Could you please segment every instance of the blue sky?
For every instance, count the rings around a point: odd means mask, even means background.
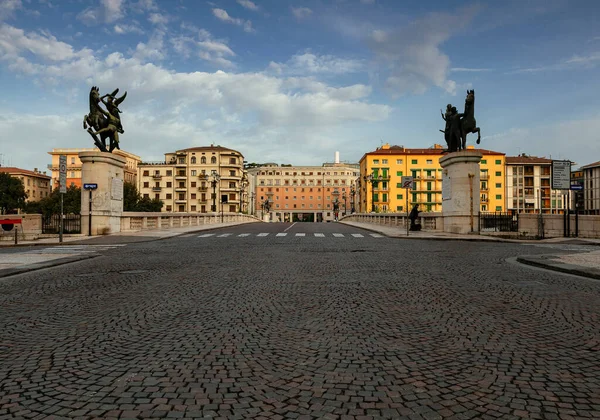
[[[144,161],[162,160],[164,152],[215,143],[241,151],[248,161],[318,165],[331,160],[338,150],[342,160],[352,162],[384,143],[424,148],[443,143],[441,110],[450,102],[462,110],[467,89],[476,89],[476,118],[482,133],[481,147],[514,155],[521,153],[558,159],[570,159],[580,165],[600,160],[600,81],[598,69],[600,62],[600,3],[596,1],[530,0],[494,2],[361,0],[212,0],[0,0],[0,134],[0,160],[4,166],[45,168],[50,161],[47,151],[62,147],[92,147],[92,140],[82,127],[90,86],[97,85],[103,95],[118,87],[129,94],[121,106],[125,134],[121,138],[123,149],[139,155]]]

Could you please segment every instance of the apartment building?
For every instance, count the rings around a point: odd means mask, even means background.
[[[357,181],[359,198],[359,212],[405,212],[417,203],[422,212],[442,212],[442,169],[438,160],[445,155],[444,148],[437,144],[428,149],[407,148],[401,146],[385,144],[374,151],[366,153],[360,160],[360,177]],[[476,149],[483,154],[480,166],[481,211],[503,211],[505,202],[504,193],[505,176],[504,172],[505,154],[483,149]],[[402,176],[412,176],[414,180],[413,188],[409,190],[402,188],[401,181]],[[467,146],[468,149],[475,150],[473,146]]]
[[[600,161],[583,166],[579,169],[583,172],[583,214],[597,215],[600,214]]]
[[[569,191],[551,190],[552,161],[551,159],[522,155],[514,157],[506,157],[506,195],[507,199],[506,206],[507,210],[514,211],[518,213],[531,213],[562,214],[565,207],[565,200]]]
[[[162,212],[194,212],[203,213],[224,211],[229,212],[241,212],[244,206],[243,198],[245,194],[244,157],[240,152],[220,146],[212,146],[190,148],[164,154],[166,160],[159,162],[142,162],[138,164],[138,190],[143,197],[156,198],[164,201]]]
[[[265,201],[269,200],[270,213],[275,221],[311,221],[315,222],[330,221],[334,219],[334,202],[338,203],[340,216],[351,212],[353,206],[352,199],[356,200],[355,193],[355,181],[358,177],[359,171],[355,165],[340,163],[336,153],[336,162],[325,164],[321,166],[303,166],[279,165],[275,163],[264,164],[259,167],[248,169],[248,178],[252,183],[251,189],[253,192],[251,204],[255,214],[263,214],[265,210]]]
[[[52,163],[47,166],[51,173],[53,189],[59,187],[59,160],[61,155],[67,156],[67,187],[74,186],[81,187],[81,175],[82,163],[79,158],[79,153],[85,151],[100,151],[96,148],[58,148],[48,152],[52,157]],[[137,185],[137,166],[141,159],[139,156],[122,150],[115,149],[112,153],[126,158],[126,165],[124,169],[124,181]]]
[[[48,196],[51,192],[51,177],[45,174],[47,172],[41,172],[35,167],[33,171],[12,167],[0,167],[0,173],[6,173],[13,177],[18,179],[23,183],[26,194],[27,192],[27,197],[26,201],[30,202],[39,201]]]

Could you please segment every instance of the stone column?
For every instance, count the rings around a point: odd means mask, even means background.
[[[465,150],[448,154],[439,160],[442,170],[442,205],[443,227],[444,232],[460,234],[479,232],[480,186],[480,169],[479,164],[483,155],[475,150]]]
[[[97,184],[97,189],[92,191],[92,207],[91,212],[92,216],[91,235],[93,236],[121,232],[121,218],[123,211],[123,190],[125,158],[111,153],[90,151],[79,152],[79,157],[82,162],[81,220],[81,232],[85,235],[89,235],[89,191],[82,188],[84,184]]]

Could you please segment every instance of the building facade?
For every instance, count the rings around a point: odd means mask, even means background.
[[[354,183],[359,174],[359,170],[353,165],[335,162],[321,166],[304,166],[278,165],[274,163],[266,164],[259,167],[248,169],[248,177],[252,184],[251,189],[254,193],[251,205],[254,210],[255,214],[265,214],[265,201],[269,199],[269,212],[272,216],[274,221],[309,221],[318,222],[334,220],[334,205],[339,206],[339,215],[349,214],[352,210],[355,187]]]
[[[220,146],[211,145],[206,147],[198,147],[185,149],[165,154],[165,161],[157,162],[142,162],[138,164],[138,190],[143,197],[156,198],[164,201],[162,212],[196,212],[200,213],[217,212],[239,212],[243,210],[245,193],[244,158],[240,152]]]
[[[357,181],[359,194],[359,212],[405,212],[417,203],[421,212],[442,212],[442,169],[438,160],[445,155],[444,148],[437,144],[427,149],[413,149],[385,144],[374,151],[366,153],[360,160],[360,177]],[[476,149],[483,154],[480,166],[481,211],[503,211],[505,202],[504,193],[505,176],[504,172],[505,154],[483,149]],[[402,176],[412,176],[414,180],[412,189],[403,188],[401,182]],[[475,150],[473,146],[467,146],[468,149]]]
[[[552,163],[550,159],[522,155],[520,156],[506,158],[506,195],[507,199],[506,206],[507,210],[519,213],[533,213],[560,214],[564,212],[568,191],[556,190],[551,189]]]
[[[82,163],[79,158],[79,153],[85,151],[100,151],[96,148],[59,148],[48,152],[52,157],[52,163],[47,166],[51,173],[53,189],[59,187],[59,160],[61,155],[67,156],[67,187],[74,186],[81,187],[81,175]],[[124,169],[124,182],[128,182],[137,185],[137,166],[141,159],[140,157],[131,153],[121,150],[116,149],[112,153],[126,158],[126,165]]]
[[[26,202],[33,202],[38,201],[49,196],[51,192],[51,177],[45,174],[47,172],[40,172],[36,167],[33,171],[12,167],[0,167],[0,173],[6,173],[13,177],[18,179],[23,183],[25,191],[27,194]]]
[[[587,214],[596,215],[600,214],[600,161],[583,166],[579,169],[583,172],[583,214]]]

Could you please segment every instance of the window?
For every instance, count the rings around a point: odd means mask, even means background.
[[[70,175],[71,173],[70,177],[73,178],[75,177],[75,172],[71,172]]]
[[[180,164],[184,164],[185,162],[185,157],[181,157],[179,158],[178,159],[178,163]]]
[[[172,176],[172,170],[167,170],[166,172],[166,176]]]
[[[502,211],[502,206],[496,206],[496,211]]]
[[[185,200],[185,193],[179,193],[178,196],[178,200]]]
[[[195,212],[196,210],[196,206],[194,205],[191,206],[191,211]]]
[[[375,159],[374,161],[373,159],[373,165],[379,165],[379,161],[380,163],[379,159]]]
[[[429,165],[430,165],[434,162],[430,159],[428,159],[427,161],[426,159],[426,164]]]
[[[400,200],[403,199],[403,194],[397,194],[396,198]]]
[[[172,194],[168,193],[170,194],[166,194],[166,199],[172,199]]]
[[[194,164],[196,164],[196,158],[194,155],[191,159],[191,163]]]
[[[418,162],[418,160],[417,159],[413,159],[412,161],[411,159],[411,164],[417,164]]]
[[[194,188],[196,187],[196,182],[191,182],[191,187]]]
[[[166,185],[167,188],[171,188],[172,186],[172,182],[167,182]]]
[[[75,164],[75,157],[71,157],[71,164]]]
[[[168,205],[167,207],[166,205],[166,210],[167,212],[171,212],[172,210],[172,206]]]
[[[144,188],[148,188],[149,186],[149,182],[144,182],[143,185]]]
[[[487,160],[483,159],[479,162],[482,164],[487,164]]]
[[[398,206],[396,207],[397,211],[403,211],[403,206]]]
[[[495,164],[500,165],[502,163],[500,159],[496,159],[498,160],[495,160]]]
[[[229,172],[230,176],[236,176],[236,171],[234,170],[230,170]]]
[[[496,171],[495,174],[497,176],[501,176],[501,172],[500,171]]]
[[[400,165],[403,164],[403,160],[401,159],[396,159],[396,164]]]
[[[191,199],[196,199],[196,194],[194,193],[191,194]]]
[[[211,164],[216,164],[217,162],[217,161],[216,157],[212,156],[214,157],[211,157]]]
[[[497,183],[495,184],[496,188],[502,188],[502,184],[501,183]]]
[[[383,165],[387,165],[388,163],[388,159],[382,159],[382,163]]]
[[[397,170],[396,175],[400,177],[403,176],[403,171],[398,171]]]
[[[229,182],[229,188],[234,188],[236,187],[236,183],[234,182]]]
[[[202,165],[203,164],[206,164],[206,157],[202,156],[200,161]]]
[[[149,198],[149,194],[144,194],[143,197],[145,198]]]
[[[502,200],[502,195],[498,194],[496,195],[496,199],[500,200],[501,198]]]
[[[197,175],[197,171],[195,170],[191,170],[191,176],[195,176]]]
[[[236,164],[237,162],[236,163],[236,159],[237,158],[234,157],[230,158],[230,164]]]

